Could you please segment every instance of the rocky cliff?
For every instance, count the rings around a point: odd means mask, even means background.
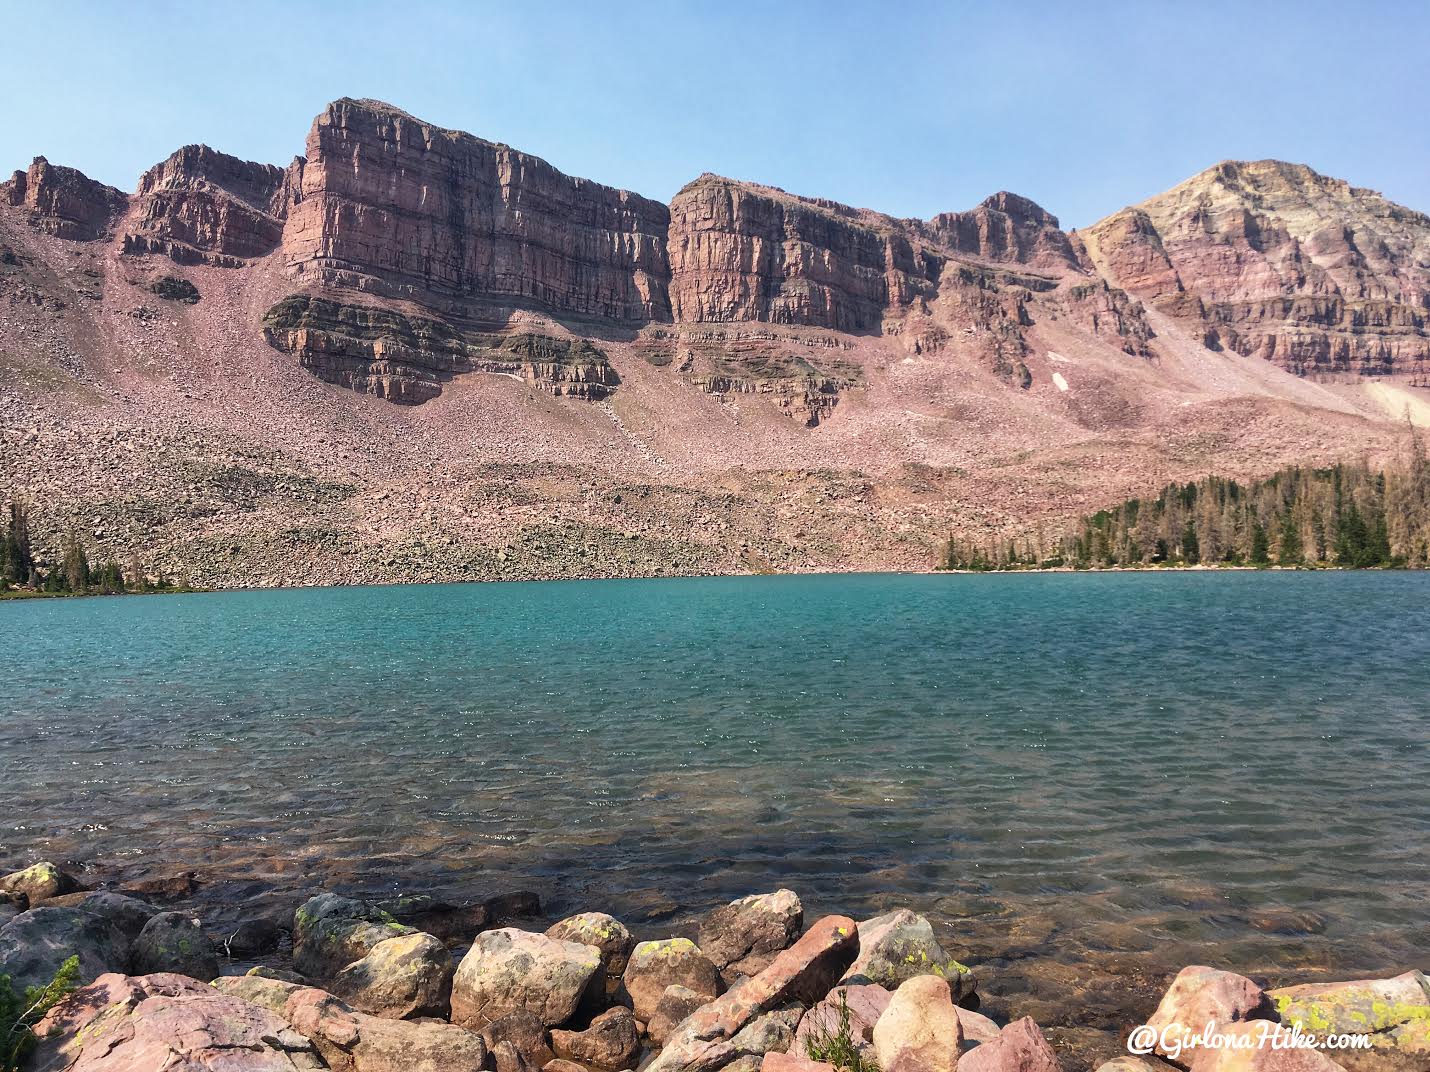
[[[42,155],[34,159],[27,170],[14,172],[12,178],[0,186],[0,200],[26,211],[32,226],[61,238],[85,241],[91,241],[105,236],[111,223],[125,208],[128,199],[121,191],[90,179],[76,169],[50,164]]]
[[[1222,163],[1159,196],[1110,216],[1089,230],[1086,241],[1093,261],[1112,282],[1194,327],[1207,346],[1258,356],[1300,375],[1425,373],[1430,351],[1430,218],[1386,200],[1380,194],[1320,175],[1306,166],[1272,161]]]
[[[123,239],[125,253],[163,253],[180,263],[205,263],[234,268],[249,259],[266,256],[279,247],[290,202],[296,197],[295,181],[301,174],[301,161],[289,169],[243,161],[198,144],[185,147],[142,175]]]
[[[283,245],[284,261],[301,282],[359,290],[382,296],[424,298],[449,307],[473,303],[534,308],[556,315],[622,323],[669,319],[665,238],[669,216],[666,206],[631,193],[565,175],[540,159],[463,133],[437,128],[380,102],[341,100],[330,105],[316,120],[309,137],[298,202],[288,216]]]

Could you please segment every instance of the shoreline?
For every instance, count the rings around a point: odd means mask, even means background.
[[[561,957],[561,942],[586,942],[599,952],[604,997],[556,1015],[542,1036],[570,1066],[535,1065],[547,1072],[596,1072],[616,1066],[581,1060],[581,1049],[563,1055],[559,1045],[609,1019],[635,1015],[626,1067],[708,1072],[713,1066],[688,1064],[680,1027],[746,975],[757,981],[803,944],[839,945],[843,977],[827,978],[765,1052],[797,1053],[798,1023],[843,985],[874,987],[859,997],[878,996],[881,1009],[913,979],[935,980],[960,1021],[963,1052],[998,1043],[1013,1030],[1036,1031],[1033,1052],[1056,1055],[1057,1068],[1082,1072],[1126,1056],[1130,1031],[1165,1014],[1185,980],[1212,969],[1173,966],[1151,978],[1130,979],[1121,1014],[1078,998],[1092,1022],[1080,1024],[1020,995],[1007,966],[969,957],[957,947],[958,929],[900,906],[863,918],[806,912],[795,890],[753,894],[704,909],[685,920],[632,926],[600,904],[568,905],[562,918],[531,891],[491,892],[483,899],[414,892],[356,897],[334,892],[292,893],[263,912],[219,924],[215,906],[193,896],[201,886],[159,880],[121,883],[106,879],[89,889],[62,868],[43,863],[0,879],[0,887],[29,886],[20,910],[0,917],[0,965],[15,954],[14,932],[72,935],[88,984],[100,976],[81,930],[66,931],[67,922],[96,916],[130,930],[129,952],[98,966],[142,981],[154,971],[177,971],[208,991],[210,968],[218,991],[263,1005],[276,992],[286,1004],[299,989],[318,987],[365,1015],[405,1022],[426,1016],[474,1030],[491,1020],[471,1018],[471,964],[501,957],[509,941],[535,959],[543,985],[557,985],[539,971],[544,957]],[[1255,993],[1247,1005],[1276,1020],[1308,983],[1342,985],[1354,972],[1330,979],[1322,972],[1259,977],[1254,966],[1236,965],[1210,948],[1202,960],[1216,966],[1214,982]],[[653,1015],[670,970],[671,981],[703,979],[709,992],[670,1022],[657,1025]],[[394,969],[377,948],[389,940],[402,946],[405,978],[417,978],[425,996],[395,999]],[[1404,989],[1418,964],[1374,976]],[[50,909],[46,931],[25,930],[32,909]],[[1430,984],[1426,984],[1423,1012],[1405,1011],[1407,1024],[1430,1014]],[[843,1068],[769,1068],[766,1072],[850,1072]],[[1171,1072],[1170,1066],[1149,1062],[1133,1072]],[[1322,1024],[1331,1002],[1304,1017]],[[158,946],[149,933],[158,929],[168,936]],[[72,950],[61,940],[49,958]],[[430,977],[445,972],[446,983],[431,986]],[[419,968],[413,968],[412,947],[420,947]],[[619,953],[618,970],[609,971],[612,952]],[[657,982],[646,985],[643,972],[655,972]]]
[[[1058,567],[973,570],[969,569],[873,570],[855,569],[776,572],[655,574],[636,576],[593,575],[422,581],[380,581],[353,583],[241,586],[208,588],[196,587],[137,592],[51,592],[16,589],[0,591],[0,600],[84,599],[190,595],[422,587],[442,588],[469,585],[520,585],[636,581],[744,579],[764,578],[937,576],[1143,574],[1176,573],[1205,574],[1230,573],[1305,573],[1309,574],[1382,573],[1426,573],[1429,569],[1407,566],[1360,567],[1331,565],[1267,566],[1229,565],[1161,566],[1136,566]]]

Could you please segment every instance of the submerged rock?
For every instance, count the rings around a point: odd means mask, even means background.
[[[210,940],[194,920],[181,912],[164,912],[151,917],[133,944],[132,969],[137,974],[172,973],[206,981],[214,980],[219,974],[219,964]]]
[[[479,1027],[496,1018],[521,1009],[532,1012],[548,1027],[562,1024],[571,1018],[592,985],[601,985],[599,950],[594,947],[508,927],[479,935],[457,969],[452,986],[452,1020],[457,1023]]]
[[[648,1023],[655,1014],[657,1006],[667,987],[679,985],[714,998],[720,991],[720,978],[716,967],[694,942],[683,937],[638,943],[631,954],[623,978],[623,987],[630,1000],[637,1019]]]
[[[782,889],[772,893],[747,896],[715,909],[706,916],[699,930],[699,947],[721,972],[727,982],[740,975],[753,975],[767,967],[777,953],[786,948],[798,937],[803,924],[803,907],[798,897],[792,890]]]

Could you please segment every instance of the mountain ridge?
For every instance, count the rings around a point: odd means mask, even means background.
[[[128,195],[46,162],[0,186],[0,481],[37,506],[37,528],[80,525],[101,544],[146,552],[169,574],[219,584],[363,580],[929,566],[948,530],[1013,531],[1053,524],[1176,475],[1254,475],[1295,459],[1393,449],[1400,415],[1418,410],[1425,355],[1424,216],[1323,175],[1304,198],[1284,173],[1316,175],[1303,165],[1223,164],[1083,230],[1062,231],[1054,215],[1008,190],[928,220],[906,219],[704,173],[665,203],[571,176],[514,148],[426,123],[395,107],[343,97],[315,119],[305,153],[286,167],[252,163],[203,146],[185,146],[146,172]],[[116,488],[89,454],[96,432],[136,442]],[[280,485],[351,488],[296,501]]]

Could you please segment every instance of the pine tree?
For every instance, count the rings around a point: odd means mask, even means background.
[[[77,593],[84,593],[88,589],[90,582],[90,572],[87,558],[82,541],[72,529],[67,539],[64,554],[64,573],[68,590]]]
[[[1270,565],[1269,541],[1265,529],[1258,520],[1254,520],[1252,524],[1250,553],[1248,557],[1251,564],[1258,567]]]
[[[1277,560],[1281,566],[1297,566],[1303,564],[1303,556],[1301,530],[1292,513],[1289,509],[1283,517]]]
[[[32,554],[26,510],[21,502],[14,500],[9,504],[7,529],[4,544],[4,560],[0,567],[0,573],[11,582],[17,584],[29,584],[35,565]]]
[[[1190,565],[1199,564],[1201,556],[1200,547],[1196,528],[1194,522],[1188,517],[1181,538],[1181,552],[1183,560]]]

